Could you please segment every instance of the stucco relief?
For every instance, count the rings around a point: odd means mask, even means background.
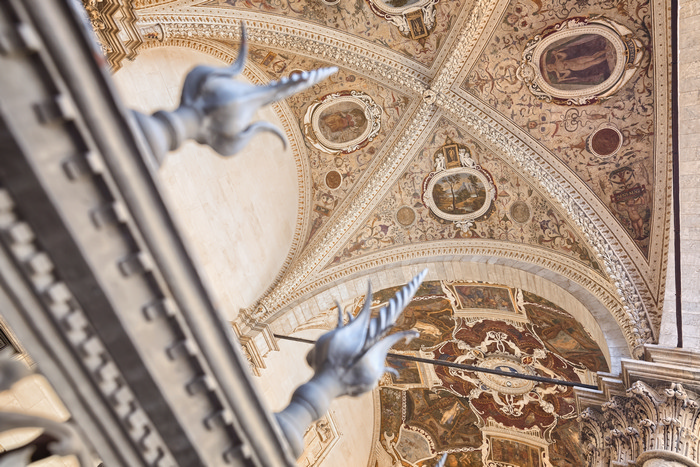
[[[436,15],[435,6],[440,0],[367,0],[373,11],[379,16],[385,19],[396,26],[403,35],[412,39],[418,40],[427,38],[436,26]]]

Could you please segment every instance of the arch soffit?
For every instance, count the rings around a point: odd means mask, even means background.
[[[474,281],[505,285],[534,293],[563,308],[579,321],[600,347],[613,373],[619,371],[621,358],[631,358],[634,347],[625,336],[625,332],[601,298],[576,281],[541,266],[518,259],[476,255],[446,255],[426,258],[422,257],[390,263],[391,267],[381,264],[371,268],[353,272],[349,271],[342,281],[336,280],[321,284],[279,314],[270,324],[274,332],[291,333],[312,318],[327,313],[334,313],[335,300],[346,303],[366,293],[368,280],[372,285],[372,290],[380,290],[405,284],[424,268],[429,270],[425,280]]]

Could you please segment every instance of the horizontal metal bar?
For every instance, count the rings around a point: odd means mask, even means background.
[[[555,379],[534,375],[530,375],[519,373],[512,373],[499,370],[467,365],[456,363],[423,358],[389,352],[387,358],[425,363],[439,366],[443,366],[470,371],[494,374],[510,378],[514,378],[535,381],[535,382],[552,384],[598,390],[598,386],[577,382]],[[274,334],[274,337],[281,339],[309,344],[315,344],[316,342],[312,340],[295,337]]]

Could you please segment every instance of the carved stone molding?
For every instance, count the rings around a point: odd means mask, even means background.
[[[351,44],[316,33],[294,28],[285,28],[284,32],[270,23],[246,20],[247,39],[250,43],[277,49],[293,50],[300,55],[312,56],[336,65],[356,70],[374,79],[390,82],[403,89],[422,94],[426,87],[427,76],[412,70],[395,58],[357,47],[356,43]],[[158,24],[162,27],[165,39],[179,39],[194,40],[209,39],[230,42],[240,42],[240,20],[228,17],[182,17],[175,15],[154,15],[144,17],[139,24],[145,25]]]
[[[598,410],[590,407],[581,413],[583,439],[588,449],[590,466],[607,465],[608,460],[618,465],[632,465],[644,454],[644,459],[663,459],[673,457],[694,462],[685,465],[697,465],[698,455],[698,443],[700,439],[700,422],[698,404],[679,383],[671,383],[668,387],[655,389],[643,382],[637,381],[626,392],[626,396],[615,396]]]
[[[104,344],[99,338],[94,326],[66,284],[57,275],[54,265],[47,252],[43,250],[36,240],[36,236],[30,225],[20,217],[13,199],[6,189],[0,187],[0,233],[8,250],[12,252],[15,260],[31,274],[32,280],[31,286],[38,295],[43,297],[45,306],[52,312],[54,319],[62,325],[69,343],[81,357],[83,363],[115,415],[118,414],[120,423],[131,428],[128,432],[135,444],[141,446],[141,451],[145,458],[159,459],[165,465],[175,465],[174,458],[149,415],[122,374],[117,364]]]
[[[271,351],[279,351],[279,347],[273,334],[271,327],[267,324],[255,323],[249,323],[249,326],[242,326],[232,321],[233,328],[240,342],[244,355],[248,361],[251,372],[257,376],[261,375],[260,370],[266,368],[264,361],[264,357]]]
[[[143,38],[136,23],[138,19],[134,11],[134,7],[131,2],[123,0],[82,0],[91,23],[112,70],[115,71],[119,69],[124,59],[133,60],[136,56],[139,48],[143,43]]]

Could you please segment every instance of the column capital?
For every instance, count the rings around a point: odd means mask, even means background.
[[[617,378],[599,373],[599,390],[576,390],[576,397],[580,415],[582,442],[588,450],[588,466],[622,466],[633,465],[649,467],[671,462],[679,466],[699,467],[700,453],[700,409],[697,401],[700,390],[700,372],[697,365],[691,365],[698,360],[698,354],[680,349],[663,349],[656,346],[647,346],[646,355],[651,361],[622,361],[622,374]],[[655,461],[668,462],[659,464]]]

